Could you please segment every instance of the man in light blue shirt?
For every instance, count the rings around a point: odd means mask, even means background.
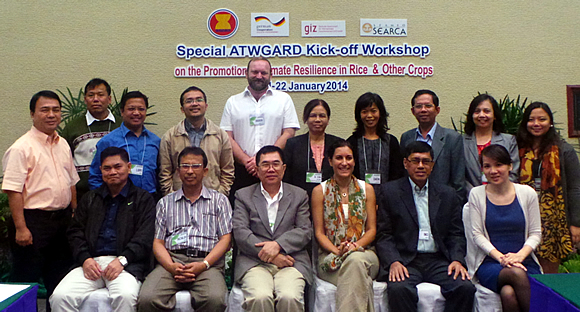
[[[131,165],[130,178],[133,184],[153,194],[157,192],[157,172],[158,166],[157,161],[160,142],[160,138],[156,135],[145,128],[144,124],[148,107],[148,99],[144,94],[139,91],[132,91],[127,93],[122,97],[120,105],[121,114],[123,121],[122,125],[105,136],[97,143],[95,156],[91,164],[90,170],[89,183],[91,189],[96,189],[103,183],[100,168],[101,162],[100,157],[100,153],[109,146],[113,146],[125,149],[129,155]]]

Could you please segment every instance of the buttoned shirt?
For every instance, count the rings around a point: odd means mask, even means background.
[[[101,194],[104,199],[106,210],[105,217],[101,226],[97,240],[96,249],[97,256],[103,256],[110,255],[117,256],[117,212],[120,206],[127,197],[130,185],[128,182],[117,196],[112,197],[108,188],[103,188]]]
[[[199,147],[202,139],[203,139],[206,129],[206,124],[205,120],[201,127],[197,129],[186,119],[185,118],[184,125],[185,123],[185,128],[188,134],[188,136],[190,140],[191,145],[195,147]]]
[[[283,195],[282,183],[277,193],[277,194],[272,197],[270,195],[264,188],[262,183],[260,183],[261,193],[265,198],[267,202],[267,209],[268,213],[269,225],[273,233],[280,201]]]
[[[207,252],[210,252],[218,242],[221,236],[228,234],[232,231],[232,210],[229,202],[226,196],[214,190],[208,189],[203,185],[200,196],[193,203],[186,197],[181,189],[162,198],[157,204],[157,211],[155,225],[155,238],[164,240],[166,250],[174,250],[190,248]]]
[[[431,231],[429,214],[428,193],[428,180],[423,188],[420,188],[409,178],[411,185],[415,206],[417,211],[419,227],[419,238],[417,247],[417,251],[421,253],[432,253],[438,251]]]
[[[60,210],[69,206],[72,196],[71,189],[79,180],[73,161],[69,145],[56,133],[50,136],[40,131],[34,127],[16,141],[6,152],[3,158],[3,164],[4,176],[2,186],[3,190],[18,192],[24,195],[24,209]]]
[[[156,176],[158,152],[159,152],[160,138],[156,135],[148,130],[144,126],[140,136],[138,137],[123,124],[120,127],[112,131],[98,142],[95,156],[91,164],[90,171],[89,184],[91,189],[97,189],[102,183],[102,176],[100,168],[101,162],[100,155],[103,150],[108,147],[113,146],[125,149],[128,153],[132,167],[136,165],[143,165],[143,170],[142,175],[130,174],[129,176],[133,184],[151,193],[155,193],[157,186],[157,176]]]
[[[416,141],[419,141],[427,143],[431,146],[433,141],[434,134],[438,124],[436,121],[428,133],[426,138],[423,138],[420,128],[421,127],[417,127],[416,131]]]
[[[283,129],[290,128],[300,129],[300,126],[294,105],[290,96],[283,92],[275,90],[269,87],[265,94],[257,101],[247,88],[241,93],[233,96],[229,98],[225,106],[220,125],[220,127],[226,131],[232,131],[234,140],[247,155],[254,156],[260,148],[266,145],[273,145],[281,135]]]

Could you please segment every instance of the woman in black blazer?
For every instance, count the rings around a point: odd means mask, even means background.
[[[404,176],[403,160],[399,143],[396,137],[387,133],[388,128],[387,119],[389,115],[385,108],[382,98],[376,93],[367,92],[358,98],[355,107],[355,118],[357,125],[353,133],[347,140],[352,146],[355,159],[355,167],[353,173],[355,177],[373,185],[378,202],[380,196],[380,185],[388,181],[395,180]]]
[[[315,186],[328,179],[333,175],[333,170],[325,156],[325,148],[341,138],[324,133],[328,124],[331,112],[329,105],[323,99],[315,99],[308,102],[304,108],[303,117],[303,122],[309,127],[309,132],[305,134],[289,139],[286,144],[284,151],[284,161],[287,166],[283,181],[292,184],[306,190],[309,196]]]

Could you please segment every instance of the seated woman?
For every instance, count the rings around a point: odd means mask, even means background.
[[[479,247],[477,253],[467,255],[467,262],[470,275],[475,276],[482,285],[501,295],[502,306],[504,311],[529,311],[530,299],[530,287],[527,274],[537,274],[541,273],[538,261],[533,251],[541,241],[541,230],[540,215],[537,194],[531,187],[512,183],[509,179],[509,174],[512,169],[512,165],[510,155],[505,147],[493,144],[482,150],[480,161],[488,184],[473,188],[470,194],[468,203],[472,229],[465,229],[472,232],[475,245]]]
[[[336,301],[336,311],[374,311],[372,281],[378,273],[379,261],[374,251],[368,249],[376,236],[376,221],[375,194],[372,186],[354,177],[353,172],[355,164],[352,148],[346,140],[338,140],[327,149],[327,156],[334,171],[334,175],[330,179],[315,187],[312,194],[311,202],[315,236],[319,245],[318,265],[318,277],[337,286]]]

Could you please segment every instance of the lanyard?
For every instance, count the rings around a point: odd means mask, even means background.
[[[365,172],[368,172],[367,157],[366,155],[365,140],[364,136],[362,137],[363,151],[365,162]],[[379,137],[379,149],[378,168],[378,172],[380,172],[381,159],[382,145],[382,141]]]
[[[145,134],[144,139],[144,148],[142,156],[141,165],[144,165],[144,156],[146,147],[146,143],[147,137]],[[124,138],[127,146],[127,152],[129,155],[129,159],[131,162],[131,157],[129,149],[129,145],[127,140],[125,136]]]
[[[310,154],[311,148],[310,133],[308,136],[308,140],[307,157],[307,172],[310,172]],[[324,149],[323,152],[324,154]],[[318,170],[317,171],[318,173]]]

